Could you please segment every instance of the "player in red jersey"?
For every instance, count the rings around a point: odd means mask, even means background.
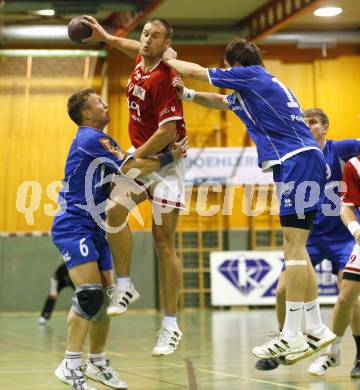
[[[84,41],[103,41],[135,59],[135,68],[129,79],[127,87],[127,96],[130,115],[129,132],[136,159],[153,155],[169,148],[178,139],[185,137],[182,103],[177,97],[177,91],[172,85],[172,79],[176,76],[176,72],[161,62],[162,54],[170,45],[173,32],[168,22],[162,19],[151,19],[145,24],[139,41],[109,35],[92,17],[84,16],[82,21],[93,29],[93,35]],[[153,236],[160,264],[160,273],[165,311],[165,317],[158,335],[158,341],[152,352],[153,356],[161,356],[173,353],[177,347],[182,335],[176,320],[177,305],[181,281],[182,266],[176,254],[174,242],[179,210],[184,208],[185,194],[185,162],[181,158],[178,162],[170,164],[166,169],[161,169],[147,178],[146,185],[152,184],[141,194],[132,194],[133,201],[138,204],[148,198],[153,202]],[[125,312],[129,304],[140,297],[129,277],[132,247],[132,236],[127,224],[118,234],[110,234],[109,239],[118,276],[117,291],[112,297],[112,303],[108,310],[108,315],[116,315]],[[128,218],[129,208],[119,204],[109,212],[109,222],[111,226],[122,226]]]
[[[333,331],[337,336],[324,355],[322,363],[329,367],[333,367],[340,364],[340,346],[341,340],[345,332],[351,321],[353,308],[360,294],[360,225],[356,213],[356,209],[360,208],[360,155],[349,160],[345,165],[343,173],[343,181],[345,185],[342,199],[341,216],[342,220],[354,237],[356,242],[349,260],[345,267],[343,274],[343,279],[341,284],[339,296],[334,309],[333,320]],[[360,355],[357,354],[351,374],[351,378],[360,378]]]

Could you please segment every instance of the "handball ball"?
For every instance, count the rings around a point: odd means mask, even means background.
[[[92,29],[81,21],[82,16],[79,16],[74,18],[69,22],[68,27],[68,35],[71,41],[77,44],[83,43],[82,40],[91,36],[92,32]]]

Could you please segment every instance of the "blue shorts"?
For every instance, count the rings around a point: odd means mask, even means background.
[[[276,185],[278,197],[280,205],[280,216],[291,215],[296,214],[300,220],[305,218],[305,212],[320,209],[322,203],[326,181],[326,165],[323,154],[317,149],[302,152],[284,161],[282,164],[274,166],[273,171],[273,177]]]
[[[335,237],[334,240],[335,241],[321,242],[317,244],[312,243],[308,243],[307,248],[308,253],[310,257],[312,263],[314,267],[319,264],[325,259],[330,260],[332,267],[332,273],[336,275],[344,269],[350,257],[353,250],[355,244],[355,240],[337,241]]]
[[[97,261],[100,271],[112,270],[112,260],[110,248],[105,236],[105,232],[92,221],[85,217],[69,213],[66,213],[60,216],[55,216],[52,228],[52,240],[59,250],[63,258],[68,269],[72,268],[85,263]]]
[[[319,264],[325,259],[331,262],[332,269],[332,273],[336,275],[344,269],[352,253],[355,244],[355,240],[337,241],[335,236],[333,241],[329,240],[326,242],[324,241],[316,244],[311,242],[307,244],[307,250],[312,264],[314,268]],[[282,271],[284,271],[286,267],[286,261],[283,265]]]

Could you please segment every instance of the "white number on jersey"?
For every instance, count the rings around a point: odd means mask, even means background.
[[[140,117],[140,106],[134,101],[128,101],[128,107],[131,109],[135,110],[137,114],[138,117]]]
[[[79,246],[80,252],[83,257],[85,257],[89,254],[89,250],[88,246],[83,242],[87,239],[86,238],[82,238],[79,243]]]
[[[285,93],[288,99],[287,106],[290,108],[299,108],[299,107],[298,103],[294,100],[294,98],[291,93],[285,85],[276,78],[274,78],[276,77],[272,78],[272,81],[278,84],[282,89]]]

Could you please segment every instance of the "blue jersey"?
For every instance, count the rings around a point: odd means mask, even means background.
[[[121,166],[132,156],[128,156],[117,144],[113,139],[101,131],[93,128],[85,127],[79,127],[78,131],[72,143],[66,163],[65,170],[65,177],[63,181],[64,186],[59,195],[59,203],[62,211],[57,214],[61,215],[65,212],[75,213],[87,217],[91,216],[90,209],[106,201],[110,194],[110,187],[111,183],[108,175],[115,173],[121,173]],[[104,212],[100,213],[97,212],[103,219],[105,216]],[[59,217],[55,215],[55,221]],[[105,182],[103,178],[108,178]]]
[[[339,141],[327,140],[323,151],[326,163],[326,180],[325,195],[322,206],[322,210],[319,210],[313,221],[312,230],[309,235],[308,244],[313,245],[317,245],[322,241],[326,240],[333,241],[353,241],[353,237],[341,220],[339,213],[339,205],[340,201],[339,186],[342,179],[342,173],[343,167],[346,161],[360,154],[360,140],[352,139],[348,139]],[[324,210],[337,210],[336,216],[328,216],[324,215]]]
[[[278,80],[260,65],[241,67],[233,67],[228,69],[208,68],[208,75],[210,83],[218,87],[231,89],[235,91],[226,97],[229,108],[241,119],[246,126],[249,134],[257,148],[259,164],[263,169],[274,164],[279,164],[297,153],[311,149],[318,149],[318,145],[305,123],[301,109],[294,95]]]

